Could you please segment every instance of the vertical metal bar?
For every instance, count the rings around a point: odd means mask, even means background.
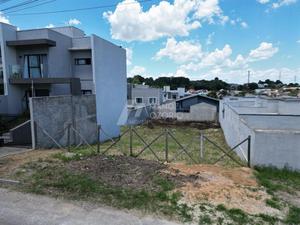
[[[70,141],[71,137],[71,124],[68,124],[67,133],[67,138],[68,150],[70,153],[71,145],[71,139]]]
[[[168,129],[165,129],[165,161],[168,162],[169,162],[168,154],[169,148],[168,139],[169,133]]]
[[[100,134],[101,130],[101,125],[98,125],[97,128],[97,153],[100,153],[100,136],[101,132]]]
[[[133,141],[132,136],[133,138],[132,126],[130,126],[130,156],[133,156]]]
[[[203,158],[204,146],[204,142],[203,133],[201,130],[200,137],[200,162]]]
[[[251,165],[251,137],[249,134],[248,139],[248,166],[250,169]]]

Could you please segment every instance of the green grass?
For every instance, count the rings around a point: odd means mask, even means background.
[[[246,213],[240,209],[234,209],[236,208],[228,209],[223,205],[218,205],[216,208],[217,211],[221,211],[222,212],[226,215],[227,215],[230,220],[231,220],[235,223],[240,225],[243,224],[251,224],[252,221]]]
[[[275,223],[278,222],[278,218],[264,214],[259,214],[258,217],[259,217],[265,222],[271,225],[277,224]]]
[[[273,208],[280,210],[281,209],[281,205],[279,200],[277,198],[273,197],[272,199],[268,199],[266,200],[266,204]]]
[[[155,212],[170,216],[174,216],[184,221],[191,221],[192,219],[191,208],[184,204],[178,203],[182,195],[178,192],[174,192],[175,185],[170,181],[162,177],[154,177],[154,183],[160,188],[156,191],[137,190],[111,186],[104,183],[99,180],[94,180],[83,174],[76,174],[65,169],[63,164],[56,164],[52,161],[45,166],[41,166],[44,162],[28,164],[25,169],[34,171],[32,175],[25,176],[21,173],[19,178],[22,179],[22,189],[28,192],[39,194],[45,194],[57,197],[76,200],[85,200],[102,203],[113,207],[129,209],[138,209],[147,212]]]
[[[289,210],[288,214],[285,221],[286,224],[295,225],[296,225],[300,224],[300,208],[296,208],[298,207],[291,206]]]
[[[213,224],[213,222],[210,216],[208,215],[202,215],[204,216],[200,216],[199,221],[199,225],[206,225]]]
[[[295,191],[299,191],[300,189],[300,173],[298,172],[289,170],[285,168],[286,169],[278,169],[270,167],[257,167],[256,170],[256,174],[255,172],[256,177],[260,183],[262,185],[266,187],[268,192],[272,194],[277,191],[287,191],[291,193]]]
[[[192,127],[176,126],[171,126],[169,127],[156,125],[151,129],[147,125],[135,126],[135,128],[138,134],[144,139],[146,143],[149,143],[161,134],[168,128],[169,130],[178,141],[189,153],[196,162],[212,164],[221,157],[223,153],[206,140],[204,143],[204,157],[200,159],[200,130]],[[170,135],[168,139],[169,160],[175,159],[175,162],[195,163],[188,157],[188,155],[184,153],[178,156],[177,155],[182,149]],[[121,154],[130,155],[130,132],[127,132],[121,139],[109,152],[111,154]],[[206,137],[207,137],[228,151],[230,150],[226,143],[223,133],[221,129],[208,129],[203,131]],[[161,161],[165,161],[165,146],[166,138],[163,134],[159,139],[152,144],[151,147]],[[145,146],[136,134],[133,133],[132,143],[133,151],[133,155],[137,155]],[[150,149],[146,149],[140,156],[142,158],[152,160],[157,160]],[[225,166],[237,166],[237,164],[231,159],[226,156],[218,163]],[[104,151],[107,147],[111,145],[112,141],[108,141],[101,144],[101,151]],[[232,156],[241,163],[243,163],[233,151]],[[129,128],[127,127],[122,127],[122,134]]]
[[[207,141],[204,141],[204,157],[200,159],[200,132],[197,128],[180,126],[170,126],[169,130],[180,144],[187,150],[192,159],[184,152],[180,154],[179,153],[183,150],[169,134],[168,140],[168,160],[174,162],[195,163],[214,164],[224,153]],[[91,156],[96,154],[97,145],[92,147],[86,146],[82,146],[78,148],[71,147],[70,152],[76,154],[72,157],[67,157],[62,153],[58,153],[53,157],[63,160],[64,162],[68,162],[72,160],[79,160],[82,158]],[[155,125],[153,128],[149,128],[147,125],[135,126],[136,131],[143,139],[147,144],[149,143],[165,131],[166,126]],[[130,154],[130,132],[128,132],[120,139],[121,140],[106,153],[112,155],[119,155],[121,154],[129,156]],[[221,129],[208,129],[203,131],[205,136],[227,151],[231,150],[226,143],[223,133]],[[162,162],[166,161],[165,153],[166,145],[166,139],[165,135],[163,135],[150,146],[160,160]],[[137,156],[145,146],[141,139],[133,132],[132,141],[133,156]],[[234,167],[239,165],[227,156],[225,156],[220,160],[219,164],[225,166]],[[157,160],[157,159],[148,147],[139,157],[140,158],[151,160]],[[100,144],[100,152],[104,152],[112,143],[110,140]],[[242,164],[247,165],[233,152],[231,152],[232,157]],[[122,127],[121,131],[124,133],[129,127]],[[119,139],[115,139],[116,142]]]

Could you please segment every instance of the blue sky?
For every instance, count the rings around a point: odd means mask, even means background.
[[[102,0],[56,0],[36,7],[16,12],[3,11],[0,17],[0,21],[8,22],[22,29],[29,29],[50,26],[62,26],[69,24],[82,28],[88,35],[92,33],[96,34],[126,48],[128,52],[128,75],[140,74],[144,76],[186,76],[192,79],[212,79],[217,76],[229,82],[243,83],[247,81],[247,71],[251,70],[251,81],[257,81],[261,79],[281,79],[286,82],[294,82],[295,78],[300,82],[300,1],[296,0],[173,0],[165,1],[151,0],[140,2],[133,0],[116,1]],[[33,15],[21,15],[29,13],[50,11],[108,5],[114,6],[91,10],[51,14]],[[18,0],[1,4],[0,10],[24,1]]]

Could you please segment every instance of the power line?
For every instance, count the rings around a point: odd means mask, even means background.
[[[23,8],[12,11],[7,12],[6,14],[10,14],[10,13],[22,11],[26,9],[29,9],[37,7],[43,5],[51,3],[56,1],[58,0],[48,0],[50,1],[42,2],[42,3],[31,6],[30,6]]]
[[[11,6],[1,9],[0,10],[1,11],[3,12],[8,10],[11,9],[19,7],[25,5],[33,3],[37,1],[40,1],[38,0],[29,0],[22,2],[15,5]]]
[[[8,2],[13,0],[2,0],[0,3],[0,5],[3,4],[7,3]]]
[[[119,4],[110,4],[112,5],[108,5],[96,6],[83,8],[71,9],[62,10],[52,11],[37,12],[29,13],[20,13],[18,14],[4,13],[5,15],[16,16],[21,16],[38,15],[44,15],[49,14],[62,13],[69,12],[82,11],[93,10],[107,8],[111,8],[116,6]],[[137,2],[139,3],[143,3],[152,1],[154,0],[141,0]],[[123,3],[123,5],[127,5],[136,4],[136,2],[132,2],[128,3]],[[36,1],[38,0],[34,0]]]

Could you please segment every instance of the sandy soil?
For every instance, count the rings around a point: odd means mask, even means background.
[[[185,201],[190,204],[196,204],[202,202],[208,202],[215,205],[223,204],[229,208],[239,208],[250,214],[256,214],[263,213],[271,215],[280,215],[279,211],[273,208],[266,206],[265,200],[272,197],[265,192],[265,190],[258,185],[251,169],[238,167],[236,168],[229,168],[213,165],[193,165],[189,166],[182,164],[170,164],[170,172],[176,171],[183,175],[195,175],[199,178],[193,182],[189,182],[179,190],[184,194]]]

